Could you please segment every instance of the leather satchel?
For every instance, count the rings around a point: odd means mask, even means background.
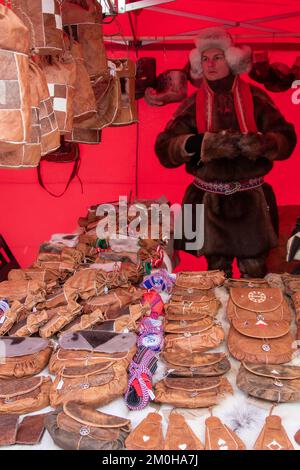
[[[218,418],[214,416],[210,416],[212,417],[207,418],[205,422],[206,427],[205,434],[205,450],[245,450],[246,447],[242,440],[227,426]]]
[[[286,302],[280,289],[276,288],[260,289],[255,290],[247,288],[231,288],[227,311],[228,318],[231,322],[231,326],[228,337],[228,348],[231,353],[237,360],[256,363],[269,363],[278,364],[291,361],[293,351],[293,339],[290,333],[291,312]]]
[[[275,415],[270,416],[266,417],[265,424],[262,429],[254,445],[253,450],[295,450],[283,426],[280,417]]]
[[[39,338],[20,338],[9,336],[11,337],[4,337],[0,339],[0,349],[1,353],[0,358],[0,379],[5,379],[29,377],[39,373],[45,368],[48,363],[50,357],[53,350],[53,346],[49,341]]]
[[[240,368],[237,377],[237,386],[243,391],[249,395],[258,398],[274,402],[282,403],[287,402],[300,401],[300,367],[284,365],[283,366],[268,364],[261,365],[245,363]]]
[[[117,361],[127,367],[136,351],[136,335],[133,333],[124,333],[120,334],[111,332],[88,330],[72,333],[65,333],[59,337],[59,348],[52,356],[49,363],[49,369],[50,373],[55,374],[59,373],[63,368],[72,367],[88,366],[98,364],[109,361]]]
[[[223,271],[215,270],[210,271],[184,271],[177,274],[175,282],[175,287],[187,288],[191,288],[195,289],[206,290],[221,286],[225,283],[225,275]]]
[[[169,421],[167,431],[165,443],[164,450],[204,450],[204,446],[191,429],[186,422],[183,416],[178,413],[172,411],[169,417]]]
[[[269,338],[267,332],[263,333],[261,337],[251,336],[249,331],[248,336],[237,331],[234,327],[230,327],[227,343],[228,348],[233,357],[240,361],[250,362],[258,364],[280,364],[289,362],[292,358],[294,352],[293,345],[293,336],[287,331],[282,333],[281,337],[273,338]],[[243,333],[245,332],[243,327]]]
[[[111,361],[107,361],[88,366],[66,367],[60,371],[55,379],[50,392],[50,402],[52,407],[57,407],[63,403],[71,401],[76,397],[76,401],[97,407],[103,406],[117,398],[121,397],[125,392],[127,388],[127,377],[126,364],[122,361],[113,360]]]
[[[171,298],[168,304],[166,304],[165,309],[166,314],[169,319],[174,319],[177,317],[179,320],[184,319],[200,319],[200,317],[209,315],[213,317],[216,315],[220,306],[220,302],[214,295],[213,291],[201,291],[193,289],[182,289],[174,288]]]
[[[131,450],[164,450],[164,441],[162,429],[162,417],[157,413],[149,413],[139,424],[131,433],[126,440],[126,449]]]
[[[234,279],[230,278],[225,281],[224,285],[227,289],[236,288],[245,288],[243,287],[255,289],[266,288],[270,287],[269,284],[266,279],[256,278],[246,278]]]
[[[155,388],[155,401],[159,403],[165,403],[176,407],[189,408],[206,408],[217,404],[227,394],[232,394],[233,392],[231,385],[225,377],[188,378],[184,377],[185,378],[166,378],[156,383]]]
[[[172,334],[166,335],[164,345],[164,350],[170,352],[200,353],[217,347],[221,344],[225,337],[224,331],[221,325],[207,317],[202,325],[203,326],[188,330],[181,334]]]
[[[29,377],[17,379],[12,379],[8,380],[0,379],[0,413],[9,413],[24,414],[40,410],[49,406],[49,395],[51,383],[51,377],[37,376],[35,377]]]
[[[46,428],[56,445],[65,450],[121,450],[125,447],[124,442],[130,431],[131,427],[130,420],[106,414],[91,408],[85,405],[73,402],[67,402],[63,407],[47,415],[45,419],[45,424]]]
[[[169,377],[203,377],[218,376],[226,374],[230,369],[231,365],[227,357],[226,353],[191,353],[167,352],[163,351],[162,357],[167,367],[167,372]]]

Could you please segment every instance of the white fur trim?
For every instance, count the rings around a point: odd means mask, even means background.
[[[252,51],[250,47],[246,46],[239,47],[233,46],[224,51],[225,57],[228,64],[231,70],[234,75],[240,74],[247,73],[251,70],[252,66]],[[189,57],[191,68],[190,73],[192,78],[196,80],[202,77],[203,73],[201,61],[201,52],[197,49],[193,49],[190,53]]]
[[[246,46],[240,47],[232,47],[228,48],[225,52],[225,57],[228,64],[233,74],[238,74],[247,73],[251,70],[252,64],[252,51],[250,47]]]
[[[201,33],[196,37],[195,42],[197,49],[201,52],[210,48],[219,48],[225,51],[227,49],[233,45],[233,40],[230,34],[225,30],[221,28],[216,27],[214,28],[207,28],[201,31]]]

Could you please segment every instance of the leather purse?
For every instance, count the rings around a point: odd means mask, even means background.
[[[254,445],[253,450],[295,450],[282,424],[280,416],[272,415],[266,417],[265,424],[262,429]]]
[[[125,443],[128,450],[164,450],[164,441],[162,429],[162,417],[157,413],[149,413],[138,425],[131,433],[127,438]]]
[[[190,331],[186,329],[184,333],[180,334],[169,334],[165,336],[164,343],[164,351],[175,352],[200,353],[217,347],[221,344],[225,337],[224,331],[221,325],[207,317],[202,325]]]
[[[260,365],[247,363],[243,363],[240,368],[237,377],[237,386],[243,391],[249,395],[258,398],[274,402],[282,403],[287,402],[300,401],[300,367],[286,365],[282,366],[269,364]]]
[[[169,377],[203,377],[218,376],[226,374],[230,369],[231,365],[227,357],[226,353],[190,353],[168,352],[162,351],[162,357],[167,367],[167,373]]]
[[[51,383],[51,377],[37,376],[35,377],[29,377],[17,379],[12,379],[8,380],[0,379],[0,413],[9,413],[24,414],[40,410],[49,406],[49,395]]]
[[[117,361],[127,367],[136,351],[136,335],[133,333],[124,333],[120,334],[111,332],[92,330],[86,330],[81,332],[69,333],[65,333],[59,337],[59,346],[57,350],[52,356],[49,363],[49,369],[50,373],[55,374],[59,373],[63,368],[72,367],[88,366],[98,364],[109,361]]]
[[[0,379],[5,379],[29,377],[39,373],[45,368],[48,363],[50,357],[53,350],[53,346],[49,341],[39,338],[20,338],[9,336],[11,337],[4,337],[0,339]]]
[[[242,440],[238,437],[236,433],[232,431],[229,427],[222,423],[220,419],[214,416],[210,416],[212,417],[207,418],[205,422],[206,427],[205,432],[205,450],[236,450],[245,450],[246,447]]]
[[[204,450],[204,446],[191,429],[186,422],[183,416],[178,413],[172,411],[169,417],[169,421],[167,431],[165,442],[164,450],[180,450],[184,451],[189,450]]]
[[[205,316],[209,315],[213,317],[216,315],[221,304],[212,291],[201,291],[193,289],[181,289],[175,288],[172,293],[169,303],[165,305],[166,316],[170,319],[175,319],[177,315],[179,320],[186,319],[200,318],[200,316]]]
[[[130,431],[131,427],[130,420],[106,414],[79,403],[67,402],[63,407],[47,415],[45,419],[45,424],[46,428],[56,445],[65,450],[120,450],[124,449],[124,442]]]
[[[228,337],[228,348],[231,353],[237,360],[256,363],[269,363],[278,364],[291,361],[293,351],[293,339],[290,333],[291,312],[286,302],[280,289],[276,288],[260,289],[255,290],[247,288],[230,288],[230,296],[227,307],[227,314],[231,324]]]
[[[215,270],[209,271],[184,271],[177,274],[175,282],[176,287],[186,288],[190,288],[203,290],[207,290],[215,288],[223,285],[225,281],[225,275],[223,271]]]
[[[225,281],[224,285],[227,289],[236,288],[245,288],[243,287],[255,289],[266,288],[270,288],[269,284],[266,279],[254,278],[246,278],[234,279],[230,278]]]
[[[117,398],[121,397],[126,391],[128,382],[127,377],[126,365],[124,362],[115,360],[107,361],[89,366],[66,367],[57,374],[50,392],[50,402],[52,407],[57,407],[63,403],[74,400],[74,396],[78,402],[98,407],[103,406]]]
[[[155,384],[155,402],[168,404],[176,407],[189,408],[206,408],[217,404],[227,394],[232,394],[233,392],[231,385],[226,378],[222,377],[189,378],[186,377],[182,378],[165,378]]]

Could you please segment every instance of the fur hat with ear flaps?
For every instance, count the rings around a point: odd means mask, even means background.
[[[252,52],[249,46],[244,46],[238,47],[234,45],[232,36],[224,29],[215,27],[217,28],[211,28],[203,29],[200,34],[195,40],[196,48],[192,50],[189,57],[191,66],[191,70],[190,73],[192,78],[196,80],[202,77],[202,72],[201,55],[206,49],[217,48],[223,50],[225,55],[225,58],[232,73],[235,75],[250,72],[252,65]]]

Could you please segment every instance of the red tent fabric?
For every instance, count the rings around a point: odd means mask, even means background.
[[[52,233],[73,231],[79,216],[84,215],[91,204],[118,199],[119,195],[129,195],[130,191],[142,198],[154,198],[164,194],[172,202],[181,202],[184,191],[191,178],[182,167],[172,170],[163,168],[155,155],[154,146],[157,134],[163,129],[177,107],[176,103],[160,108],[150,107],[142,99],[138,103],[140,124],[126,127],[103,129],[102,144],[95,146],[81,145],[82,164],[79,172],[85,189],[82,195],[78,180],[74,180],[65,195],[59,199],[53,198],[38,185],[36,170],[0,170],[1,195],[0,206],[2,219],[1,232],[21,265],[26,266],[34,260],[40,243],[48,239]],[[268,49],[271,62],[281,61],[291,66],[300,52],[300,41],[298,0],[279,0],[215,1],[178,0],[131,13],[131,18],[136,38],[142,40],[142,46],[138,49],[122,47],[122,42],[133,35],[128,14],[120,15],[110,24],[104,26],[108,56],[115,57],[130,55],[134,60],[138,56],[154,56],[157,60],[157,73],[172,68],[182,68],[187,62],[189,51],[193,46],[192,38],[196,31],[209,26],[225,26],[234,36],[237,42],[250,43],[254,50]],[[288,161],[278,162],[267,179],[274,187],[279,204],[299,204],[299,143],[292,157]],[[45,163],[44,180],[51,190],[58,193],[62,191],[71,170],[71,164],[61,165]],[[292,94],[296,91],[292,89],[282,93],[271,95],[287,119],[295,123],[296,131],[300,136],[300,106],[292,103]],[[200,267],[188,258],[183,268]],[[190,93],[195,89],[190,85]]]

